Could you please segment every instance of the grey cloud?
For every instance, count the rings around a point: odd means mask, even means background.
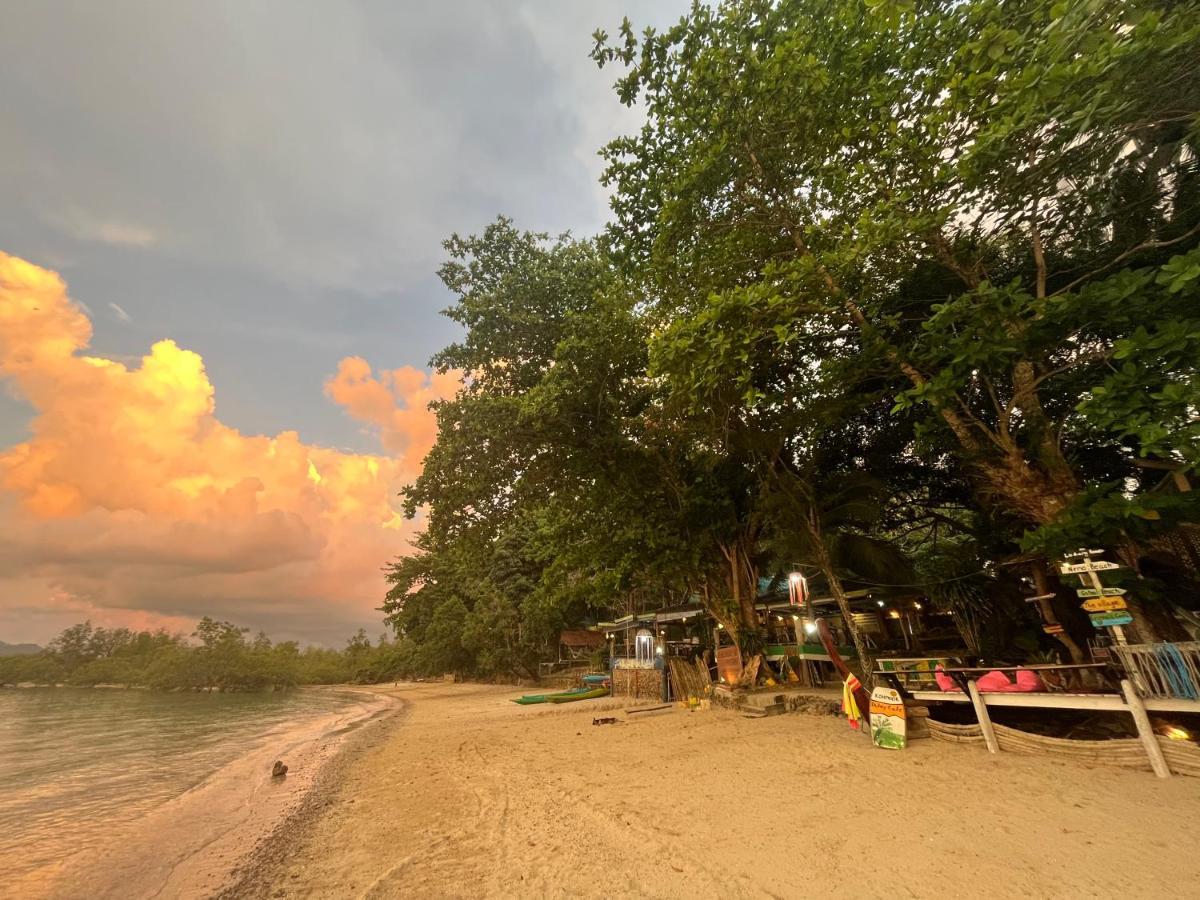
[[[606,216],[597,150],[608,138],[637,126],[638,114],[619,105],[609,86],[615,75],[586,58],[596,26],[613,31],[625,13],[640,26],[677,19],[687,0],[467,0],[443,3],[291,0],[43,0],[5,5],[0,31],[0,248],[63,272],[75,298],[91,305],[96,353],[134,363],[156,339],[171,338],[204,356],[222,421],[250,435],[296,429],[312,443],[372,450],[355,424],[323,399],[322,386],[343,355],[361,355],[377,367],[421,365],[456,332],[437,312],[451,300],[434,277],[448,233],[477,231],[500,213],[531,229],[591,234]],[[308,557],[321,550],[295,529],[265,556],[280,563],[269,572],[237,571],[237,551],[214,533],[186,559],[100,541],[80,545],[45,534],[37,557],[27,539],[0,540],[0,590],[11,603],[0,611],[0,638],[38,640],[93,611],[66,598],[45,608],[47,577],[68,595],[95,599],[96,609],[136,608],[185,617],[211,612],[211,597],[236,598],[218,612],[277,633],[331,639],[364,622],[364,598],[281,598],[280,582],[303,585]],[[0,391],[0,450],[25,437],[31,409]],[[370,569],[370,597],[383,595],[382,576]]]

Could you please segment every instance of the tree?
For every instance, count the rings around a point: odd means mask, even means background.
[[[884,362],[896,377],[896,413],[924,414],[924,425],[962,461],[980,500],[1031,534],[1027,545],[1051,553],[1052,535],[1082,509],[1109,515],[1114,489],[1097,492],[1078,453],[1096,447],[1107,483],[1138,476],[1125,440],[1137,430],[1137,409],[1122,415],[1126,427],[1093,408],[1120,342],[1134,340],[1133,319],[1156,323],[1137,346],[1188,353],[1193,321],[1177,312],[1162,320],[1160,273],[1183,293],[1191,265],[1184,254],[1196,241],[1197,10],[1195,4],[937,2],[864,6],[855,0],[801,3],[748,0],[711,8],[697,3],[677,27],[637,39],[627,22],[616,45],[598,33],[595,59],[628,66],[617,87],[625,102],[643,101],[650,115],[645,129],[608,145],[606,180],[616,191],[610,241],[666,319],[750,302],[757,331],[733,342],[745,349],[831,320],[868,369]],[[1186,419],[1189,370],[1177,355],[1148,380],[1170,388],[1146,405],[1176,404],[1167,421]],[[715,331],[699,346],[718,354],[728,343]],[[1180,85],[1179,93],[1163,94],[1161,84]],[[1080,404],[1093,427],[1081,429]]]

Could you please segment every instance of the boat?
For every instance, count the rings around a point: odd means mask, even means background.
[[[581,692],[572,692],[563,694],[548,696],[547,701],[551,703],[556,704],[599,698],[609,694],[609,688],[596,688],[585,690]]]
[[[525,695],[511,701],[521,705],[529,705],[550,702],[563,702],[565,701],[557,698],[572,698],[573,696],[591,692],[594,689],[586,687],[569,689],[568,691],[545,694],[539,694]]]

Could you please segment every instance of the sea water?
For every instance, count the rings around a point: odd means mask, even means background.
[[[332,715],[356,701],[354,693],[312,688],[273,693],[161,693],[139,690],[34,688],[0,690],[0,896],[7,885],[22,884],[34,890],[77,855],[97,850],[156,807],[195,787],[241,757],[298,725]]]

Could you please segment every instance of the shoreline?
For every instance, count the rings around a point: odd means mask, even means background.
[[[392,702],[382,715],[373,717],[347,736],[335,754],[322,765],[312,782],[306,789],[302,801],[277,823],[236,866],[232,867],[220,887],[210,896],[215,900],[236,900],[246,895],[284,863],[297,838],[308,833],[331,805],[355,763],[362,755],[385,744],[404,723],[411,705],[402,698],[383,690],[369,692],[389,696]]]
[[[297,726],[285,726],[264,734],[243,756],[204,777],[198,784],[159,806],[109,844],[68,861],[55,878],[47,896],[61,900],[139,897],[196,898],[213,896],[235,877],[235,872],[296,815],[347,747],[402,711],[404,705],[382,692],[355,685],[316,688],[360,695],[360,699],[345,708]],[[290,767],[286,777],[274,780],[269,772],[274,759],[281,759]]]

